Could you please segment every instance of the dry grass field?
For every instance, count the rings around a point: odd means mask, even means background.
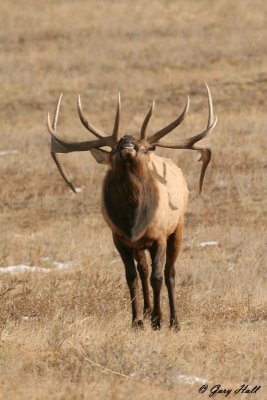
[[[256,394],[231,394],[227,398],[267,400],[266,371],[267,277],[266,273],[267,183],[267,135],[267,6],[266,1],[154,1],[109,1],[61,0],[55,1],[9,0],[0,2],[1,25],[0,30],[0,225],[0,399],[113,399],[179,399],[188,400],[209,398],[209,389],[217,383],[224,389],[236,389],[242,384],[263,386]],[[182,126],[170,136],[187,137],[205,129],[208,111],[204,81],[209,83],[219,124],[207,140],[213,151],[213,159],[207,171],[202,197],[197,194],[200,165],[194,152],[158,149],[158,153],[170,157],[178,163],[184,172],[190,189],[190,201],[185,226],[183,250],[177,264],[176,300],[182,330],[176,333],[169,330],[167,292],[163,287],[164,324],[161,331],[154,332],[147,321],[143,332],[131,330],[130,303],[122,263],[113,246],[110,230],[103,221],[100,210],[101,183],[106,167],[97,164],[89,153],[62,156],[63,162],[79,191],[75,196],[61,179],[49,154],[49,136],[45,124],[47,111],[52,111],[60,93],[64,92],[58,130],[62,135],[79,139],[89,137],[77,117],[76,96],[81,92],[84,106],[93,123],[107,131],[113,128],[117,90],[122,94],[122,114],[121,133],[138,131],[152,100],[156,99],[156,109],[149,128],[151,132],[168,123],[182,110],[187,94],[191,97],[190,112]],[[32,268],[32,272],[11,273],[9,267],[23,264]],[[205,394],[197,393],[205,380],[210,387]],[[207,241],[214,241],[214,245],[200,246]],[[214,398],[223,399],[226,394],[217,394]]]

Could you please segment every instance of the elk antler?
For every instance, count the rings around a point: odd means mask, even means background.
[[[205,83],[206,88],[208,96],[208,101],[209,113],[207,127],[203,132],[196,135],[195,136],[174,142],[167,141],[165,142],[160,141],[161,138],[170,132],[182,122],[188,110],[189,106],[189,97],[188,97],[186,105],[182,113],[176,120],[165,127],[151,136],[146,139],[152,145],[165,148],[182,149],[186,149],[197,150],[200,152],[200,156],[199,161],[202,161],[202,165],[199,183],[199,193],[201,193],[205,174],[206,170],[211,158],[211,150],[207,148],[198,147],[194,144],[206,137],[209,132],[216,126],[217,120],[216,116],[214,120],[213,111],[213,107],[211,94],[207,83]]]
[[[152,115],[154,108],[154,100],[151,107],[142,125],[140,139],[144,139],[148,140],[146,141],[151,144],[159,140],[170,132],[178,126],[179,126],[184,119],[189,108],[190,100],[188,95],[186,104],[184,108],[184,109],[177,119],[172,122],[168,125],[151,136],[146,139],[145,133],[149,121]]]
[[[140,138],[141,140],[145,140],[146,138],[146,129],[150,119],[152,115],[154,110],[155,102],[153,101],[150,109],[148,113],[145,118],[141,128],[141,133]]]
[[[79,95],[78,100],[78,112],[81,120],[84,126],[94,134],[99,140],[83,141],[79,142],[69,141],[64,139],[57,135],[56,130],[58,117],[61,103],[62,93],[58,100],[55,111],[52,124],[50,120],[50,115],[48,112],[47,121],[47,126],[49,131],[51,135],[51,155],[62,177],[67,184],[73,192],[77,192],[60,163],[57,157],[57,153],[67,153],[77,151],[87,151],[92,149],[106,146],[112,148],[116,144],[117,140],[119,126],[120,112],[120,95],[118,95],[118,103],[116,116],[115,123],[112,135],[108,136],[97,128],[90,124],[84,116],[82,111],[80,97]]]
[[[87,129],[96,136],[96,137],[101,138],[108,136],[108,135],[97,128],[90,123],[88,121],[83,112],[81,102],[81,98],[79,94],[77,101],[77,104],[78,112],[80,119],[85,128]],[[120,115],[121,107],[120,92],[118,92],[117,107],[117,109],[112,137],[117,140],[119,131]]]

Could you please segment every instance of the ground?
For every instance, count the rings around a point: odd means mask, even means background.
[[[0,54],[0,208],[1,212],[0,273],[0,399],[179,399],[208,398],[212,385],[221,384],[221,389],[236,389],[243,384],[262,386],[256,395],[230,393],[230,398],[266,400],[266,323],[267,319],[266,262],[267,187],[266,183],[267,79],[266,26],[267,6],[264,1],[160,1],[50,1],[45,2],[9,0],[1,3]],[[185,223],[184,246],[177,264],[176,300],[181,327],[180,333],[168,329],[168,307],[165,286],[163,292],[164,323],[161,332],[153,332],[148,321],[142,333],[131,330],[130,303],[122,263],[112,243],[111,234],[101,215],[100,204],[101,182],[105,173],[105,166],[98,165],[90,154],[62,155],[63,162],[79,192],[74,195],[61,179],[49,154],[49,135],[45,126],[47,111],[53,112],[59,93],[64,92],[58,130],[64,136],[77,139],[90,137],[81,125],[76,112],[76,94],[81,93],[84,107],[92,122],[107,132],[111,131],[114,121],[117,91],[121,91],[122,107],[121,134],[138,132],[152,100],[156,100],[155,114],[149,125],[150,133],[165,125],[182,111],[188,93],[191,99],[190,112],[182,126],[169,136],[182,138],[201,132],[207,124],[207,103],[204,81],[209,83],[219,124],[205,142],[213,149],[212,161],[207,171],[202,196],[197,193],[200,165],[194,152],[158,149],[157,153],[171,158],[182,168],[190,189],[190,201]],[[43,268],[24,273],[3,272],[4,268],[23,264]],[[206,381],[209,387],[205,395],[197,392]]]

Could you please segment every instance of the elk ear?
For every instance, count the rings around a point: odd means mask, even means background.
[[[90,151],[93,156],[98,163],[103,164],[109,164],[110,160],[110,152],[100,149],[98,149],[92,148]]]

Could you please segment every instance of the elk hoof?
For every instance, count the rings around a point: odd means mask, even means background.
[[[178,332],[181,328],[179,323],[177,319],[171,319],[170,322],[170,329],[171,329]]]
[[[152,313],[151,319],[151,323],[153,331],[154,330],[159,330],[161,327],[160,319],[157,315],[155,318]]]
[[[132,322],[132,328],[136,330],[140,330],[144,329],[144,324],[142,320],[136,320]]]

